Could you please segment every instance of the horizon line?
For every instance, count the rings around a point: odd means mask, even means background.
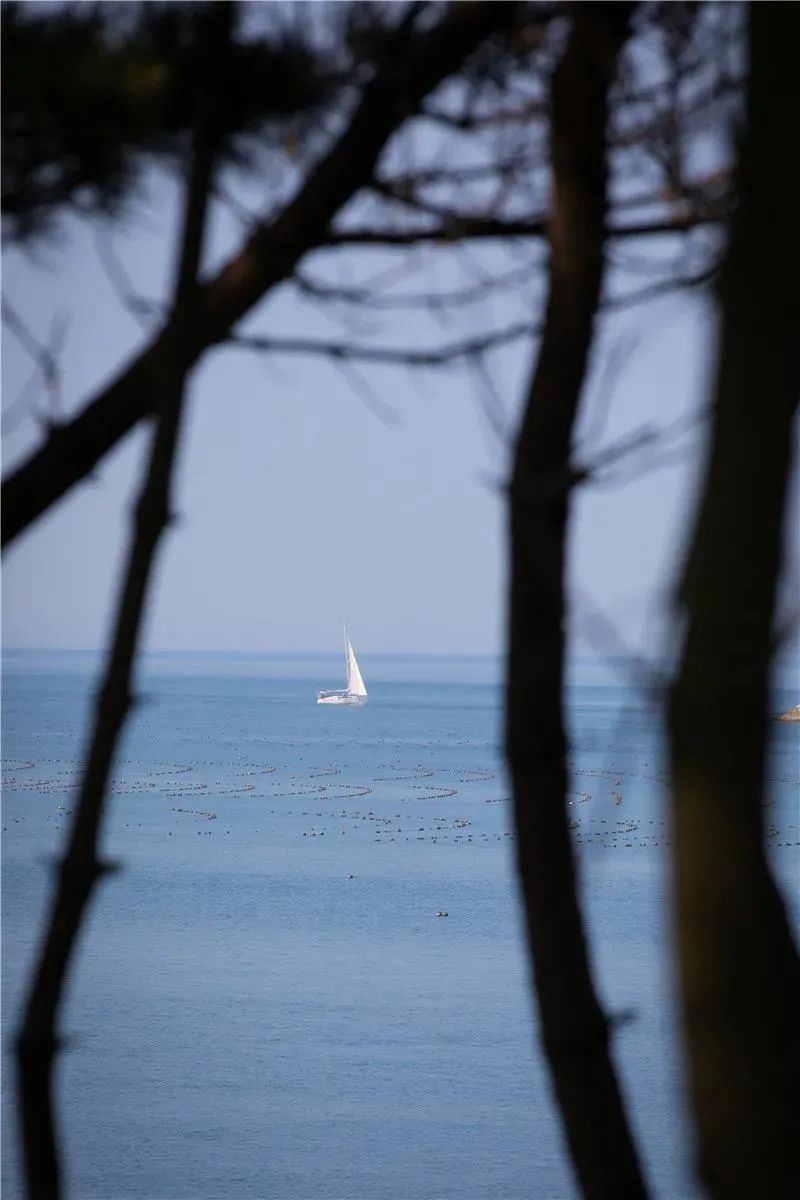
[[[176,656],[257,657],[279,657],[283,658],[320,656],[334,658],[340,656],[338,651],[315,649],[308,650],[290,649],[222,649],[200,648],[181,649],[147,648],[138,652],[138,657],[172,655]],[[416,650],[359,650],[359,655],[399,658],[447,658],[500,659],[506,656],[504,650],[471,651],[467,650],[434,651]],[[28,645],[8,646],[0,643],[0,654],[65,654],[102,655],[107,652],[107,647],[43,646]],[[638,658],[647,659],[646,653],[633,651],[629,654],[607,654],[582,648],[577,654],[567,656],[603,661],[625,661]]]

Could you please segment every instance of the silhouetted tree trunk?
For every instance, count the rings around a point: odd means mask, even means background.
[[[741,197],[721,286],[722,321],[711,446],[681,599],[686,620],[682,661],[671,699],[676,925],[684,1024],[700,1174],[715,1200],[787,1200],[800,1194],[800,967],[782,903],[765,857],[762,808],[768,740],[770,656],[791,460],[792,424],[800,391],[800,171],[794,151],[800,114],[800,79],[797,68],[800,16],[796,5],[751,5],[751,83],[741,162]]]
[[[565,596],[564,589],[571,441],[588,359],[602,283],[607,170],[606,135],[609,90],[628,25],[630,6],[623,4],[575,4],[567,47],[553,77],[551,140],[553,210],[549,231],[549,294],[544,332],[516,448],[510,500],[511,568],[506,747],[514,794],[518,857],[542,1037],[573,1163],[585,1196],[598,1200],[621,1200],[646,1194],[609,1051],[609,1025],[593,989],[579,902],[566,808],[567,770],[563,702]]]
[[[155,384],[155,430],[150,458],[136,513],[127,566],[120,594],[112,642],[96,704],[96,715],[66,852],[62,860],[48,924],[32,979],[17,1045],[22,1140],[28,1193],[31,1200],[57,1200],[62,1188],[54,1098],[54,1070],[58,1039],[58,1013],[70,965],[95,883],[107,868],[97,856],[104,805],[120,734],[131,705],[132,672],[151,574],[160,537],[168,523],[172,475],[179,437],[188,366],[183,348],[184,331],[193,319],[215,154],[213,107],[209,94],[203,89],[197,97],[197,114],[173,307],[174,338],[167,346]],[[207,72],[213,71],[229,43],[234,6],[226,0],[210,5],[199,51]]]

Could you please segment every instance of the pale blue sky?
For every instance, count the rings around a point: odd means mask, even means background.
[[[328,650],[338,647],[343,620],[360,652],[497,652],[503,648],[504,508],[498,485],[505,476],[506,454],[489,429],[469,376],[460,370],[417,376],[403,370],[368,370],[372,386],[400,418],[397,427],[384,424],[368,410],[342,375],[324,361],[282,358],[267,364],[238,350],[219,350],[207,356],[194,377],[188,427],[181,453],[177,506],[182,518],[164,542],[145,640],[149,649]],[[12,547],[3,565],[3,640],[7,647],[95,648],[104,641],[145,438],[141,429],[103,462],[94,481],[81,485]],[[587,487],[577,501],[571,573],[578,614],[591,602],[613,620],[629,644],[654,649],[692,487],[694,456],[616,487]],[[3,285],[6,296],[43,341],[56,310],[70,317],[62,368],[65,404],[74,410],[143,337],[109,285],[87,226],[69,221],[56,244],[35,247],[35,259],[7,249]],[[637,335],[616,382],[603,441],[607,445],[643,424],[667,425],[705,401],[714,322],[707,302],[697,296],[663,300],[611,322],[599,345],[609,347],[623,329]],[[171,184],[155,179],[146,201],[113,243],[139,291],[150,297],[164,297],[171,261],[175,195]],[[337,328],[284,294],[260,306],[247,324],[260,332],[333,336]],[[440,329],[426,316],[400,313],[375,324],[374,339],[417,346],[458,337],[459,328]],[[499,387],[512,408],[521,394],[529,351],[520,347],[496,355]],[[3,405],[12,403],[30,372],[30,362],[7,331],[3,343]],[[518,302],[496,300],[475,310],[460,331],[475,331],[524,311]],[[3,438],[5,469],[23,456],[40,434],[28,420]],[[227,216],[215,221],[211,258],[229,255],[241,235]],[[436,260],[428,254],[408,277],[409,288],[430,285]],[[597,377],[586,404],[597,403]]]

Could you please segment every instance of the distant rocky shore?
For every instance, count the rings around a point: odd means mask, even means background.
[[[800,705],[799,703],[785,712],[777,716],[776,719],[780,721],[800,721]]]

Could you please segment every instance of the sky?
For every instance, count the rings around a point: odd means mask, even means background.
[[[229,347],[213,350],[194,374],[177,479],[176,522],[163,542],[143,643],[148,650],[329,651],[339,646],[344,622],[359,653],[502,653],[505,598],[505,511],[502,487],[507,476],[510,435],[529,369],[530,349],[519,345],[495,356],[497,389],[507,404],[509,435],[499,440],[489,426],[470,375],[461,369],[426,374],[386,368],[364,370],[374,394],[395,416],[381,420],[348,379],[324,360],[285,358],[269,361]],[[666,465],[581,489],[576,498],[570,558],[571,633],[584,651],[659,650],[695,485],[700,437],[696,433]],[[14,544],[3,560],[3,636],[6,648],[96,649],[106,642],[148,431],[140,428],[103,461],[92,480],[81,484]],[[584,402],[585,426],[606,422],[589,455],[641,428],[669,426],[707,403],[713,365],[714,317],[708,299],[686,295],[660,300],[603,324]],[[24,251],[7,246],[3,258],[3,293],[42,342],[56,313],[68,320],[60,371],[64,409],[76,412],[146,336],[121,301],[98,255],[96,230],[70,217],[55,240]],[[126,222],[109,236],[137,292],[156,300],[168,294],[177,207],[173,183],[155,174]],[[439,343],[519,316],[521,299],[488,298],[459,329],[440,328],[427,313],[372,315],[347,336],[414,346]],[[268,334],[335,336],[341,329],[284,289],[249,316],[246,328]],[[31,372],[30,361],[7,329],[3,336],[3,407],[13,406]],[[34,414],[10,427],[3,439],[4,470],[22,460],[42,435]],[[242,234],[229,214],[218,212],[211,227],[210,267],[232,254]],[[408,287],[441,283],[449,267],[430,255],[415,256]],[[352,271],[382,270],[387,259],[359,250]],[[617,352],[622,365],[612,373],[607,366]]]

